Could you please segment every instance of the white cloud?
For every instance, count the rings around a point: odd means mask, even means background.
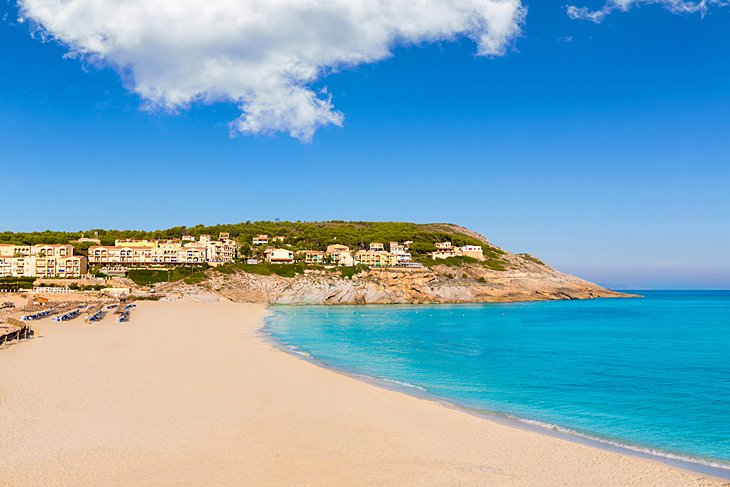
[[[378,61],[390,56],[392,46],[454,39],[458,36],[467,36],[475,41],[478,55],[491,56],[503,54],[520,31],[525,13],[520,0],[18,0],[22,16],[40,28],[42,33],[67,45],[71,54],[96,63],[111,65],[124,75],[130,87],[151,106],[174,110],[184,108],[193,102],[234,102],[240,107],[242,115],[230,125],[233,133],[264,134],[282,131],[304,141],[310,140],[317,128],[329,124],[342,125],[344,116],[334,108],[328,93],[314,91],[312,85],[334,70]]]
[[[717,6],[729,6],[730,2],[723,0],[609,0],[600,9],[594,10],[585,7],[567,6],[567,13],[572,19],[589,20],[598,23],[602,22],[605,17],[618,10],[625,12],[634,6],[648,4],[659,5],[673,13],[684,13],[688,14],[697,13],[704,15],[710,7]]]

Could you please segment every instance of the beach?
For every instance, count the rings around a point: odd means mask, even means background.
[[[81,320],[54,325],[45,319],[36,326],[40,337],[0,349],[0,486],[41,486],[156,485],[192,486],[207,485],[467,485],[524,486],[580,485],[611,486],[710,486],[730,483],[650,460],[609,451],[484,419],[433,401],[382,388],[321,367],[279,350],[259,333],[267,311],[264,306],[226,302],[179,302],[140,302],[129,323],[117,326],[109,316],[98,325],[84,325]]]

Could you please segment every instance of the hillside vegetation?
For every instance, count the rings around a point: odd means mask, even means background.
[[[0,243],[11,243],[20,245],[51,244],[68,243],[82,236],[91,237],[98,236],[103,245],[113,245],[116,239],[178,239],[185,235],[199,236],[205,234],[216,235],[221,232],[230,233],[231,237],[243,244],[243,253],[246,254],[252,238],[260,234],[285,237],[284,243],[294,250],[325,250],[328,244],[337,243],[349,246],[354,250],[367,248],[369,242],[412,241],[411,252],[415,255],[424,255],[434,250],[433,242],[450,240],[457,246],[470,244],[483,245],[486,254],[491,253],[493,258],[498,258],[500,249],[492,246],[484,238],[465,229],[450,224],[420,224],[401,222],[352,222],[338,221],[316,222],[274,222],[262,221],[208,226],[198,225],[190,227],[184,226],[155,231],[90,229],[82,232],[65,232],[49,231],[24,233],[4,232],[0,233]],[[85,255],[90,243],[74,244],[78,254]]]

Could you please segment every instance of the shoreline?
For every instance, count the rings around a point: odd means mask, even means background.
[[[472,300],[468,301],[458,300],[453,301],[415,302],[400,302],[396,301],[386,302],[326,302],[320,303],[316,302],[312,303],[304,302],[292,302],[254,303],[268,306],[294,307],[303,306],[343,307],[352,306],[363,306],[367,307],[374,306],[462,306],[493,304],[547,303],[554,302],[574,301],[575,302],[600,300],[603,299],[642,299],[646,296],[636,293],[628,293],[621,291],[611,291],[617,294],[612,295],[602,296],[558,299],[529,297],[531,298],[517,299],[498,298],[487,300]],[[221,299],[229,299],[225,296],[221,295]],[[252,303],[250,302],[240,302],[243,303]]]
[[[481,417],[432,399],[415,397],[310,363],[267,342],[262,332],[269,309],[262,305],[178,301],[140,303],[128,324],[116,325],[108,319],[96,325],[39,323],[41,337],[0,350],[4,373],[0,375],[0,458],[4,458],[0,484],[14,487],[124,485],[303,485],[454,485],[543,486],[560,485],[711,486],[730,485],[727,481],[635,456],[619,454]]]
[[[447,408],[488,421],[525,431],[533,432],[550,437],[564,440],[614,453],[622,454],[667,465],[676,468],[725,480],[730,480],[730,467],[690,456],[658,451],[647,447],[622,443],[616,440],[606,439],[528,418],[524,418],[500,412],[469,407],[430,393],[425,387],[386,378],[357,373],[347,369],[327,363],[296,347],[286,345],[276,340],[267,329],[268,324],[264,322],[258,333],[264,342],[293,357],[339,375],[421,400],[437,403]],[[471,304],[486,304],[484,303],[467,303]],[[264,321],[269,317],[265,315]]]

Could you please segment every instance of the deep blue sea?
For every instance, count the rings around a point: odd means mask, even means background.
[[[473,305],[403,306],[275,307],[265,329],[277,342],[325,364],[357,374],[388,380],[472,409],[505,415],[671,458],[684,458],[710,465],[730,467],[730,292],[641,292],[645,298]]]

